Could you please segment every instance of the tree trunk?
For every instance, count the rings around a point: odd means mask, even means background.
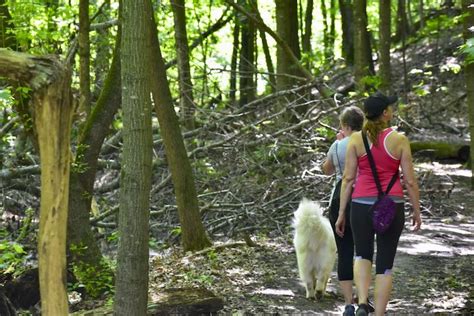
[[[465,69],[465,78],[467,94],[467,101],[469,120],[470,142],[470,163],[472,172],[471,179],[471,190],[474,190],[474,62],[471,60],[470,64],[466,62]],[[463,0],[462,3],[463,8],[463,12],[468,13],[464,19],[464,37],[465,41],[474,39],[474,32],[471,30],[474,26],[474,7],[471,0]]]
[[[304,32],[302,38],[302,51],[305,53],[311,53],[311,43],[312,29],[313,13],[314,1],[312,0],[307,0],[307,4],[305,13],[304,24]]]
[[[402,38],[402,36],[405,36],[410,33],[409,28],[406,9],[406,0],[398,0],[397,19],[396,31],[395,38],[392,40],[395,42],[399,42]]]
[[[254,69],[255,57],[255,43],[256,29],[254,23],[244,16],[242,21],[241,19],[241,44],[239,62],[239,86],[240,94],[239,105],[242,106],[254,100],[255,100],[256,89],[254,79],[255,67]],[[255,14],[253,7],[256,7],[254,0],[245,0],[245,9],[253,14]],[[251,3],[246,1],[252,1]]]
[[[189,61],[189,57],[190,53],[188,45],[186,26],[185,0],[171,0],[171,4],[173,11],[175,30],[175,37],[177,53],[179,79],[180,99],[180,104],[181,118],[186,129],[191,130],[195,128],[194,117],[195,107],[193,93],[193,86],[191,78],[191,71]]]
[[[240,30],[239,13],[235,13],[235,22],[233,32],[233,47],[231,61],[230,85],[229,100],[230,104],[235,104],[236,100],[237,76],[237,63],[239,51],[240,43]]]
[[[17,46],[16,39],[12,33],[8,33],[15,28],[12,22],[11,23],[12,18],[9,11],[7,1],[5,0],[0,0],[0,47],[5,48],[9,48],[13,50],[17,50]]]
[[[420,29],[423,29],[425,24],[424,9],[424,2],[423,0],[419,0],[419,13]]]
[[[151,10],[151,3],[146,2],[149,7],[147,19],[151,44],[151,48],[149,64],[149,77],[155,108],[158,118],[162,137],[166,153],[168,165],[171,173],[174,186],[179,217],[181,225],[182,240],[182,244],[185,251],[192,250],[200,250],[211,245],[206,233],[200,217],[198,202],[193,173],[184,144],[177,117],[174,111],[173,104],[160,47],[158,39],[157,28]]]
[[[346,61],[348,65],[354,65],[354,27],[353,6],[351,0],[339,0],[339,7],[341,16],[342,32],[342,55]]]
[[[90,48],[89,29],[90,25],[89,18],[89,0],[80,0],[79,5],[79,37],[78,35],[79,44],[80,74],[80,95],[79,108],[89,114],[91,110],[91,100],[90,77]]]
[[[380,0],[379,5],[379,13],[380,17],[379,30],[379,36],[380,42],[379,46],[380,58],[380,75],[382,83],[380,89],[386,93],[390,93],[391,79],[391,62],[390,58],[391,30],[391,0]]]
[[[95,75],[95,79],[93,91],[93,99],[97,99],[100,94],[102,89],[104,86],[110,65],[109,62],[113,54],[112,47],[110,31],[108,28],[99,28],[96,30],[97,34],[95,39],[94,44],[96,48],[96,55],[92,62]],[[102,23],[106,22],[111,19],[110,10],[110,0],[105,0],[100,13],[96,19],[97,23]]]
[[[273,93],[276,91],[276,81],[275,72],[269,47],[267,41],[265,32],[261,31],[259,32],[261,39],[262,43],[262,47],[264,54],[268,72],[268,78],[269,82],[268,86],[270,86],[270,92]]]
[[[335,23],[336,25],[336,12],[337,8],[336,7],[335,0],[330,0],[330,16],[329,37],[330,57],[331,60],[334,58],[334,47],[336,36]]]
[[[298,30],[297,1],[275,0],[276,6],[276,15],[277,33],[279,37],[285,40],[289,48],[296,59],[299,60],[301,56],[299,45]],[[294,61],[281,46],[277,46],[277,90],[284,90],[290,88],[299,82],[296,78],[300,77],[304,80],[304,75],[299,70]]]
[[[121,67],[123,123],[123,147],[122,156],[119,223],[119,240],[117,258],[117,265],[116,288],[114,310],[114,315],[146,315],[148,298],[149,222],[152,152],[151,104],[149,94],[150,89],[148,76],[150,67],[149,62],[150,46],[148,21],[151,11],[151,7],[144,3],[148,1],[122,0],[123,7],[122,16]]]
[[[329,33],[328,18],[328,14],[326,4],[326,0],[321,0],[321,10],[323,26],[323,37],[324,51],[324,55],[326,62],[329,58]]]
[[[121,27],[119,26],[117,33],[114,53],[110,69],[103,88],[96,105],[88,117],[79,137],[74,164],[76,168],[71,168],[70,179],[68,230],[68,248],[71,262],[78,267],[83,267],[87,272],[83,277],[90,280],[96,280],[100,276],[104,276],[111,273],[110,268],[101,264],[102,255],[89,223],[94,182],[96,177],[97,163],[101,148],[105,138],[108,133],[113,119],[121,104],[120,51]],[[102,293],[107,288],[94,288],[95,293]],[[81,251],[70,251],[75,248]]]
[[[371,74],[371,53],[369,35],[367,27],[366,0],[355,0],[354,3],[355,32],[354,51],[354,72],[356,84],[359,91],[366,91],[368,87],[363,83],[363,78]]]
[[[6,50],[0,50],[0,75],[19,82],[23,85],[29,86],[33,90],[34,118],[34,124],[36,128],[40,153],[41,175],[41,192],[40,223],[38,241],[39,266],[42,315],[68,315],[68,304],[66,290],[66,235],[68,200],[70,153],[70,136],[72,113],[70,83],[71,85],[70,71],[56,60],[11,52]]]

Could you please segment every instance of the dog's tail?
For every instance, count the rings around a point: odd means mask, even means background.
[[[293,226],[295,229],[300,226],[315,226],[310,224],[311,223],[320,222],[323,215],[323,209],[319,203],[314,201],[309,200],[305,198],[303,198],[299,205],[298,209],[294,214]]]

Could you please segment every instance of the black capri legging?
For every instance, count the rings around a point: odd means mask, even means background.
[[[337,248],[338,262],[337,267],[338,281],[344,281],[353,280],[353,269],[354,247],[353,234],[349,223],[345,226],[344,235],[342,238],[336,234],[335,229],[335,223],[337,219],[331,217],[330,221],[334,234]],[[349,206],[346,210],[346,212],[350,212]]]
[[[400,236],[403,229],[405,220],[404,207],[404,203],[396,203],[396,214],[391,226],[382,234],[377,234],[377,239],[376,274],[383,274],[390,273],[392,268]],[[372,226],[372,219],[369,212],[371,205],[352,202],[351,207],[351,224],[355,247],[356,257],[373,261],[374,247],[374,240],[375,232]]]

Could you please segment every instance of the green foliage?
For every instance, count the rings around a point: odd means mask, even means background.
[[[213,283],[214,278],[210,275],[206,274],[200,274],[193,271],[190,271],[186,272],[184,277],[186,281],[199,283],[201,285],[206,287],[210,287]]]
[[[474,62],[474,36],[473,38],[469,38],[466,42],[466,43],[460,46],[459,52],[465,56],[465,63],[466,65],[470,64]]]
[[[6,109],[11,107],[13,103],[13,97],[12,97],[10,89],[6,88],[2,88],[1,90],[0,88],[0,110]]]
[[[70,284],[70,289],[74,290],[80,287],[84,287],[87,293],[93,298],[97,298],[104,294],[111,294],[114,290],[113,262],[102,257],[98,267],[95,265],[88,264],[83,262],[73,264],[73,272],[78,281],[76,284]],[[85,249],[83,245],[71,245],[70,250],[72,254],[78,254]]]
[[[170,235],[179,236],[182,234],[182,230],[181,226],[176,226],[178,227],[173,228],[170,233],[172,234]]]
[[[374,75],[370,75],[368,76],[364,76],[361,80],[360,84],[363,86],[367,87],[369,91],[369,93],[373,93],[373,92],[377,91],[382,83],[382,80],[380,76]]]
[[[22,245],[16,242],[6,241],[8,240],[2,240],[0,243],[0,272],[3,274],[8,274],[13,273],[17,275],[21,274],[24,270],[24,261],[27,254],[24,249]],[[8,233],[2,229],[1,233],[4,235]]]
[[[462,15],[457,16],[453,17],[444,14],[437,17],[427,20],[426,23],[425,28],[420,31],[420,37],[430,37],[439,35],[440,32],[445,30],[452,29],[462,23],[463,17]]]

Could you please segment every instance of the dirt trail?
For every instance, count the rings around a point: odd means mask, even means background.
[[[394,267],[394,289],[388,308],[387,315],[411,314],[415,315],[439,313],[444,314],[474,314],[472,276],[474,272],[473,260],[474,256],[474,223],[472,219],[474,192],[470,192],[467,187],[467,177],[452,174],[456,172],[463,173],[462,169],[445,165],[442,172],[450,172],[452,181],[451,192],[448,197],[446,192],[438,192],[441,196],[431,196],[424,200],[423,229],[417,233],[411,232],[408,216],[405,230],[402,235]],[[340,315],[343,307],[342,295],[337,294],[337,279],[334,271],[328,286],[328,294],[320,301],[306,300],[304,288],[299,284],[295,253],[292,244],[292,236],[290,232],[285,236],[265,237],[255,237],[258,247],[242,246],[222,249],[217,253],[184,256],[176,251],[156,258],[151,277],[150,292],[157,291],[165,287],[202,286],[208,288],[225,300],[225,307],[220,314],[248,314],[269,313],[277,315],[297,314]],[[435,183],[442,184],[443,176],[437,171],[432,171],[430,180],[424,179],[426,187]],[[427,164],[418,171],[426,174],[426,168],[433,165]],[[444,204],[439,203],[439,199],[444,199]]]

